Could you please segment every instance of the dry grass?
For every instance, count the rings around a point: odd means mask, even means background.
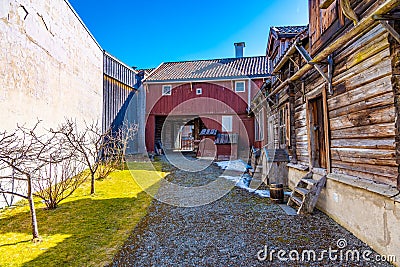
[[[19,207],[8,209],[0,213],[0,266],[102,266],[110,262],[118,249],[124,242],[137,223],[146,213],[147,208],[152,199],[143,189],[155,192],[158,186],[158,181],[167,174],[160,171],[160,165],[158,165],[156,171],[150,163],[129,163],[130,171],[126,170],[113,172],[109,177],[96,183],[96,196],[89,195],[90,183],[86,183],[69,198],[63,201],[56,210],[44,210],[45,206],[38,200],[36,204],[40,233],[44,241],[35,244],[31,242],[31,232],[28,207],[23,202],[19,203]],[[139,185],[134,181],[139,178],[145,178],[146,183]]]

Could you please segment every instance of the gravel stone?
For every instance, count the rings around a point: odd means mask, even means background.
[[[186,208],[173,206],[154,200],[148,210],[148,214],[140,221],[126,242],[114,258],[111,266],[393,266],[386,262],[377,262],[373,260],[378,254],[369,247],[322,212],[316,210],[313,215],[291,216],[286,214],[278,205],[272,204],[268,198],[263,198],[239,188],[233,188],[230,192],[215,202],[198,207]],[[199,173],[192,173],[177,169],[165,162],[164,169],[172,173],[166,178],[171,182],[187,186],[197,186],[206,184],[218,178],[222,172],[217,166],[213,165]],[[280,261],[275,253],[272,260],[267,259],[263,261],[258,259],[257,253],[266,247],[269,254],[273,250],[284,250],[288,253],[292,250],[297,250],[301,254],[303,250],[314,250],[320,258],[322,250],[337,250],[338,260],[330,260],[326,253],[323,260],[307,261]],[[367,250],[373,251],[370,257],[371,261],[365,261],[360,255],[360,261],[346,260],[345,255],[346,250],[357,250],[361,253]],[[345,239],[348,245],[342,249],[338,248],[338,239]],[[340,262],[340,250],[344,254]]]

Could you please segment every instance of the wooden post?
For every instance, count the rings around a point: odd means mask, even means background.
[[[326,90],[322,89],[323,102],[324,130],[325,148],[326,156],[325,154],[326,160],[327,173],[330,173],[331,171],[330,152],[330,143],[329,124],[329,118],[327,98],[327,94]]]
[[[309,168],[311,171],[313,166],[312,157],[312,150],[311,141],[312,141],[310,129],[311,129],[310,116],[309,112],[310,112],[309,100],[306,96],[306,126],[308,138],[307,137],[308,147],[309,167]]]

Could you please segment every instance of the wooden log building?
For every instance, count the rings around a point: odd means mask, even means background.
[[[264,84],[263,89],[253,100],[253,109],[260,110],[257,106],[269,108],[271,114],[278,114],[281,99],[287,98],[288,115],[285,119],[287,123],[285,139],[290,160],[287,166],[289,187],[293,188],[309,171],[328,178],[318,201],[317,207],[329,215],[381,254],[388,255],[396,255],[400,260],[400,198],[398,194],[400,187],[399,165],[400,161],[399,79],[400,71],[399,1],[393,0],[380,1],[374,0],[309,0],[309,28],[307,34],[301,33],[292,40],[290,45],[281,48],[284,52],[277,59],[268,53],[274,79]],[[263,121],[267,124],[265,136],[267,140],[260,147],[264,147],[272,141],[279,146],[282,135],[277,129],[283,124],[280,115],[276,122],[265,113]]]

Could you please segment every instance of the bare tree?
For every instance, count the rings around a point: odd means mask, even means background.
[[[78,154],[75,148],[71,146],[66,137],[69,133],[69,128],[65,125],[61,125],[57,131],[49,131],[53,141],[51,152],[48,156],[48,160],[46,165],[39,169],[38,178],[34,183],[34,187],[35,191],[34,195],[42,199],[45,203],[48,209],[55,209],[61,201],[70,196],[87,178],[87,174],[84,170],[86,166],[80,162]]]
[[[137,123],[133,123],[125,122],[121,128],[119,130],[119,134],[118,134],[120,142],[121,142],[122,146],[122,152],[121,154],[124,160],[126,160],[125,155],[126,157],[126,153],[130,141],[134,140],[135,135],[137,134],[139,125]]]
[[[39,136],[36,134],[37,128],[40,122],[38,121],[33,128],[29,129],[22,126],[17,126],[17,130],[15,132],[11,133],[4,132],[0,134],[0,167],[3,174],[0,178],[3,179],[12,179],[26,182],[26,194],[23,192],[8,191],[7,189],[0,188],[0,193],[12,194],[28,200],[30,211],[33,240],[35,241],[40,240],[36,216],[36,212],[33,197],[34,188],[33,187],[34,180],[37,179],[39,170],[47,164],[46,156],[51,148],[52,138],[48,139],[43,136]],[[11,172],[11,174],[6,174]]]
[[[111,172],[117,169],[124,169],[125,165],[126,157],[126,151],[128,147],[129,143],[133,139],[136,134],[138,130],[138,125],[134,123],[130,123],[125,121],[122,126],[115,131],[109,133],[105,138],[105,144],[101,153],[102,156],[100,160],[101,164],[97,172],[97,176],[99,179],[103,179],[107,177]]]
[[[121,167],[122,169],[124,165],[126,160],[126,152],[128,148],[129,142],[132,141],[137,133],[138,129],[138,124],[132,123],[125,121],[121,127],[113,134],[113,138],[114,142],[113,142],[115,149],[115,159]]]
[[[101,164],[102,153],[112,138],[111,137],[111,131],[107,131],[103,133],[97,122],[93,122],[90,124],[86,124],[85,128],[81,131],[79,131],[75,122],[71,120],[67,119],[64,127],[68,130],[58,131],[54,131],[54,133],[60,134],[64,135],[69,144],[79,155],[78,157],[82,163],[86,165],[90,174],[91,180],[91,188],[90,193],[95,195],[95,182],[96,174]]]
[[[53,133],[63,135],[68,142],[70,147],[78,154],[78,157],[83,164],[85,164],[90,174],[91,186],[90,194],[95,194],[95,184],[96,176],[100,179],[107,177],[110,173],[118,167],[118,165],[123,165],[125,158],[126,149],[130,140],[132,140],[137,132],[138,127],[136,124],[126,123],[116,131],[109,129],[103,133],[99,126],[98,122],[86,123],[85,128],[81,131],[79,131],[75,122],[71,120],[67,119],[61,130],[53,131]]]

